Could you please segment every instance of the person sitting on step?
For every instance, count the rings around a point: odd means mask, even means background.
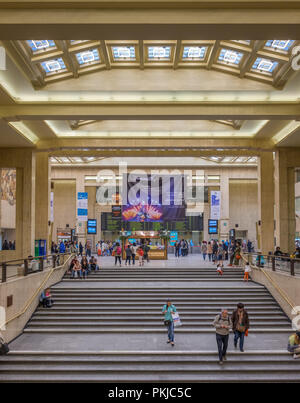
[[[296,359],[300,358],[300,330],[297,330],[294,334],[289,337],[288,345],[287,350],[291,353],[293,353],[293,358]]]
[[[40,303],[41,302],[44,308],[51,308],[53,304],[53,301],[50,289],[49,288],[42,292],[40,299]]]

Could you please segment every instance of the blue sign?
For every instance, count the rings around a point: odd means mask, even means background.
[[[86,192],[78,192],[77,201],[77,217],[78,221],[87,221],[88,213],[88,193]]]
[[[218,232],[218,228],[216,227],[209,227],[208,229],[208,233],[211,234],[217,234]]]
[[[213,220],[209,219],[208,222],[208,226],[211,227],[218,227],[218,220]]]
[[[95,219],[89,219],[87,224],[89,228],[90,227],[97,227],[97,220]]]
[[[97,228],[95,227],[87,227],[87,234],[97,234]]]
[[[174,245],[178,239],[178,232],[174,231],[171,231],[170,234],[170,245],[173,246],[174,246]]]

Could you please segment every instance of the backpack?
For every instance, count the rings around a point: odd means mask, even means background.
[[[116,251],[117,255],[121,255],[122,250],[120,246],[118,247],[117,247]]]

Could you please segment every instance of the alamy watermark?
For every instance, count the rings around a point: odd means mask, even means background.
[[[182,170],[176,169],[172,170],[164,169],[159,170],[155,169],[147,172],[141,169],[137,169],[127,172],[127,163],[120,163],[118,175],[112,170],[105,169],[98,172],[96,181],[99,184],[96,195],[96,200],[99,205],[111,205],[115,194],[120,195],[112,204],[121,205],[127,205],[136,206],[141,204],[154,206],[161,205],[168,206],[172,205],[179,206],[186,204],[190,207],[190,211],[197,206],[197,210],[200,204],[204,203],[204,194],[205,190],[204,181],[204,170]]]

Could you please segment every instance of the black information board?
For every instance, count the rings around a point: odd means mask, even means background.
[[[183,232],[188,231],[203,231],[203,215],[195,216],[187,216],[181,220],[162,222],[132,222],[119,220],[114,217],[112,213],[101,213],[101,230],[115,232],[123,230],[126,231],[159,231],[163,230]]]

